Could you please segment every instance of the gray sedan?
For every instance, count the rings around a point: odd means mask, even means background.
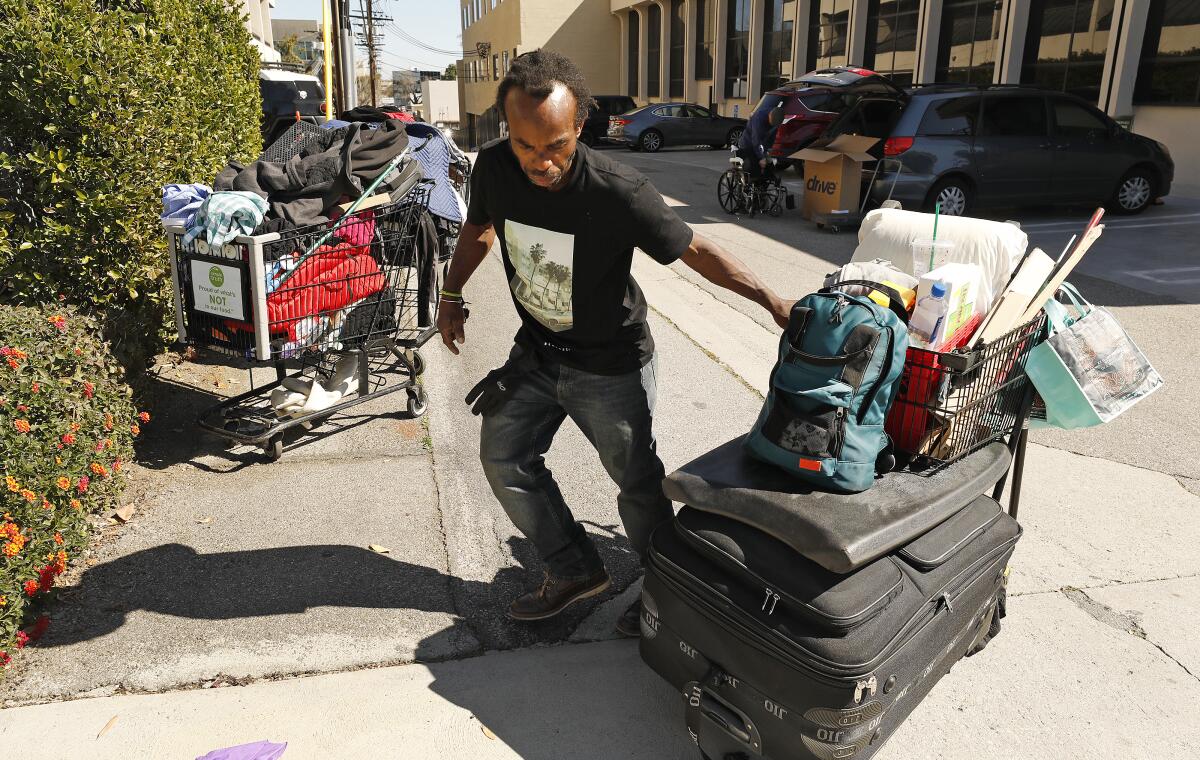
[[[653,104],[610,118],[607,137],[611,141],[628,145],[633,149],[655,152],[668,145],[706,145],[715,148],[736,144],[746,123],[745,119],[720,116],[704,107],[689,103],[663,103]]]

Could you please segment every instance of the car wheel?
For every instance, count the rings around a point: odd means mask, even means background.
[[[938,182],[930,192],[926,205],[927,211],[933,211],[937,204],[941,204],[940,213],[947,216],[966,216],[973,204],[973,189],[965,179],[960,177],[949,177]]]
[[[1151,170],[1144,167],[1137,167],[1126,174],[1119,183],[1108,205],[1111,211],[1117,214],[1130,215],[1141,213],[1154,202],[1156,191],[1156,179]]]
[[[735,146],[739,143],[743,130],[741,127],[736,127],[730,131],[727,137],[726,145],[731,146]]]
[[[579,136],[578,140],[589,147],[593,147],[596,143],[596,139],[594,135],[585,129]]]
[[[642,150],[653,153],[659,151],[663,145],[663,137],[657,130],[646,130],[640,137],[638,143],[638,147]]]

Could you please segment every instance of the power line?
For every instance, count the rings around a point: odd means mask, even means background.
[[[457,58],[470,57],[478,54],[476,50],[451,50],[439,48],[428,44],[413,36],[393,22],[386,25],[388,30],[397,34],[400,38],[409,43],[426,51],[441,55],[455,56]]]

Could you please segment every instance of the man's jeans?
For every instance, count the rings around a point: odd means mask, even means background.
[[[619,513],[633,548],[644,559],[652,529],[673,516],[671,504],[661,491],[664,470],[651,429],[655,394],[655,359],[638,371],[616,376],[594,374],[548,362],[523,378],[511,397],[501,408],[483,418],[480,453],[482,465],[494,493],[516,527],[532,541],[553,575],[576,580],[601,571],[603,564],[590,538],[569,510],[543,458],[561,424],[569,415],[599,453],[602,463],[620,490],[617,500]]]

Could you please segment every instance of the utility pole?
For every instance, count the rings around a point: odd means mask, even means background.
[[[360,0],[360,13],[356,15],[351,14],[352,18],[362,21],[365,28],[364,32],[360,37],[360,44],[367,50],[371,97],[372,105],[378,105],[377,79],[378,75],[377,49],[379,45],[379,40],[375,31],[375,22],[393,21],[393,18],[374,13],[373,0]]]

